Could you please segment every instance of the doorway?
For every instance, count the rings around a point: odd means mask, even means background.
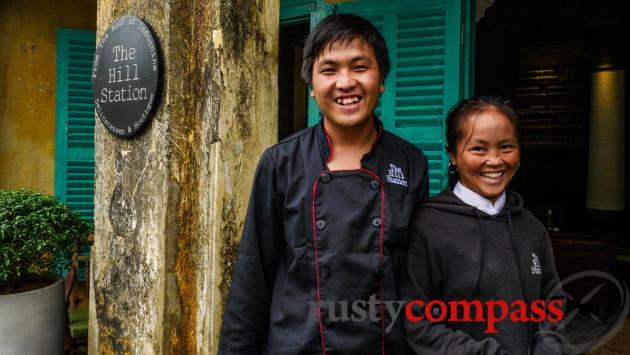
[[[622,193],[615,197],[625,196],[625,208],[615,210],[591,209],[587,196],[592,161],[589,157],[593,150],[611,143],[591,138],[591,126],[593,122],[610,120],[609,112],[596,112],[596,76],[605,71],[627,71],[630,56],[626,36],[630,14],[628,1],[598,0],[495,0],[476,25],[475,95],[502,95],[512,99],[521,122],[521,167],[509,188],[522,195],[526,207],[547,227],[553,245],[556,268],[561,279],[565,280],[564,291],[573,298],[567,302],[565,314],[578,310],[577,316],[565,328],[569,340],[575,344],[611,328],[619,318],[618,295],[611,284],[595,284],[595,278],[580,277],[579,282],[565,282],[579,272],[603,271],[620,279],[630,280],[630,241],[627,237],[628,215],[628,144],[616,144],[613,151],[625,151],[626,159],[616,159],[613,154],[602,155],[599,159],[612,161],[626,176],[619,179]],[[626,96],[616,102],[627,108],[619,119],[628,122],[627,95],[629,87],[626,73],[625,85],[613,86],[613,81],[606,83],[611,92],[625,92]],[[602,353],[616,353],[627,347],[625,336],[619,336],[604,346]],[[630,125],[624,127],[626,143]]]
[[[308,89],[306,84],[300,75],[302,59],[302,53],[304,42],[309,32],[309,24],[307,22],[281,26],[279,36],[278,81],[279,97],[278,140],[280,141],[295,132],[307,127],[308,115]]]
[[[623,223],[612,227],[602,222],[595,226],[592,214],[586,207],[589,143],[589,127],[591,103],[591,76],[603,56],[608,56],[620,68],[628,68],[628,50],[625,25],[630,17],[627,2],[608,0],[496,0],[478,21],[476,29],[475,95],[497,95],[511,98],[520,117],[522,154],[521,167],[510,188],[522,194],[528,208],[546,225],[566,231],[601,231],[609,228],[620,229]],[[628,166],[625,167],[625,200],[628,205]],[[615,220],[628,219],[628,213],[613,213]],[[630,125],[625,124],[627,138]],[[628,143],[624,148],[628,157]],[[626,122],[629,113],[626,107]]]

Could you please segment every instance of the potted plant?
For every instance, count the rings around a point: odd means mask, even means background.
[[[39,192],[27,190],[0,190],[0,354],[60,354],[63,350],[64,325],[66,313],[63,278],[57,274],[67,271],[72,256],[78,249],[87,244],[87,236],[91,228],[79,215],[53,197]]]

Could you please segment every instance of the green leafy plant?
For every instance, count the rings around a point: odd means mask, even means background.
[[[28,190],[0,190],[0,294],[9,293],[21,282],[27,278],[53,272],[62,273],[67,270],[73,254],[80,248],[88,244],[87,237],[92,228],[64,203],[59,202],[56,198],[39,192]]]

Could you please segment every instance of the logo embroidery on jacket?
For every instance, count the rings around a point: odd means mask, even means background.
[[[542,274],[542,270],[538,256],[534,253],[532,253],[532,265],[531,270],[532,274],[536,274],[540,275]]]
[[[396,184],[407,187],[409,185],[408,184],[404,176],[401,168],[397,167],[393,164],[389,163],[390,168],[386,177],[388,183]]]

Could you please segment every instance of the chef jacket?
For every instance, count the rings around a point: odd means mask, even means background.
[[[257,168],[229,295],[225,308],[218,354],[405,354],[406,346],[401,323],[404,310],[396,318],[381,305],[380,300],[397,301],[396,277],[402,266],[408,238],[408,226],[413,211],[428,194],[428,172],[427,159],[420,150],[408,142],[384,130],[381,121],[374,118],[378,136],[370,152],[363,156],[360,170],[329,171],[327,164],[332,158],[331,141],[325,130],[323,120],[317,125],[294,134],[264,152]]]

